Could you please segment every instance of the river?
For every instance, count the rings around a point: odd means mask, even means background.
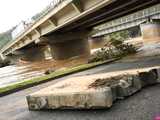
[[[23,80],[30,79],[36,77],[43,76],[46,70],[51,69],[55,68],[54,67],[52,63],[51,65],[51,62],[47,62],[47,61],[45,62],[32,63],[28,63],[22,64],[12,65],[0,68],[0,87],[4,87],[10,85],[14,83],[19,82]]]
[[[88,61],[88,58],[84,57],[76,58],[66,60],[62,60],[58,62],[54,61],[55,60],[50,60],[38,62],[37,62],[19,63],[15,65],[5,66],[7,67],[0,68],[0,88],[3,87],[13,84],[17,82],[19,82],[27,79],[31,79],[37,77],[43,76],[45,75],[45,71],[50,70],[54,71],[55,70],[59,69],[63,69],[85,63]]]

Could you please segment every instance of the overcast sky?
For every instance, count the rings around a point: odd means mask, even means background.
[[[38,12],[39,12],[43,9],[52,1],[54,0],[0,0],[0,33],[5,31],[9,29],[17,24],[22,20],[25,20],[31,17]]]

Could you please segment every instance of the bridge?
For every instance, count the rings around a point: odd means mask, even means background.
[[[147,20],[159,20],[160,18],[160,4],[158,4],[153,6],[152,6],[148,8],[141,10],[132,14],[127,15],[114,20],[112,20],[102,25],[100,25],[96,27],[95,28],[97,32],[93,35],[92,34],[93,39],[95,37],[101,37],[101,36],[109,34],[115,32],[127,29],[134,27],[139,26],[144,23],[147,22],[149,21]]]
[[[29,60],[38,60],[46,58],[47,56],[51,56],[56,60],[62,60],[70,58],[76,56],[89,56],[90,54],[88,39],[91,35],[90,33],[95,26],[108,22],[108,24],[96,34],[92,36],[95,37],[104,35],[103,29],[107,30],[106,34],[110,33],[123,29],[118,28],[118,29],[114,27],[119,26],[133,26],[127,24],[130,23],[139,24],[147,19],[143,13],[141,17],[141,11],[145,11],[144,9],[148,8],[150,11],[150,7],[153,8],[154,14],[156,18],[159,13],[159,0],[57,0],[56,5],[51,9],[44,14],[41,18],[36,21],[12,41],[10,42],[0,50],[0,53],[4,55],[16,54],[20,55],[22,59]],[[138,11],[138,15],[142,18],[140,20],[136,17],[130,20],[130,14],[134,13]],[[150,24],[155,27],[153,27],[153,31],[159,31],[159,24]],[[144,25],[142,32],[146,32],[148,28]],[[128,19],[124,21],[122,17],[127,15]],[[109,21],[118,19],[116,22],[112,21],[111,27]],[[156,32],[157,36],[159,36],[159,32]],[[150,13],[146,16],[151,16]],[[147,35],[143,34],[143,35],[148,37]]]

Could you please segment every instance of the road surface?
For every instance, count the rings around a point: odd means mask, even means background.
[[[156,85],[154,86],[148,87],[124,100],[117,101],[110,109],[96,110],[61,110],[39,111],[29,111],[27,107],[26,98],[25,100],[26,95],[39,90],[48,86],[54,84],[59,81],[75,76],[76,76],[101,73],[117,71],[121,70],[137,68],[155,66],[160,66],[160,57],[153,57],[155,58],[150,58],[137,60],[121,61],[117,62],[107,65],[100,66],[95,68],[78,73],[61,78],[42,84],[37,86],[20,91],[7,96],[1,97],[0,100],[0,120],[153,120],[154,116],[160,115],[160,85]]]

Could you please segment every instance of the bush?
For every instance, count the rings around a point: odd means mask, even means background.
[[[102,50],[99,50],[93,54],[89,60],[89,63],[94,62],[102,61],[113,58],[123,57],[127,55],[136,53],[137,49],[132,45],[123,43],[123,41],[122,40],[118,40],[114,38],[113,37],[110,41],[110,47],[104,47],[100,49]]]

